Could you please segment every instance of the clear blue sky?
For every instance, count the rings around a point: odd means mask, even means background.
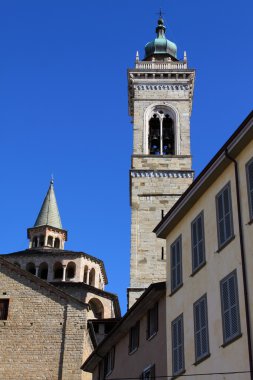
[[[253,91],[252,0],[215,0],[211,1],[195,0],[106,0],[89,1],[79,0],[1,0],[0,5],[0,152],[2,185],[0,189],[1,231],[1,254],[27,248],[26,228],[33,225],[48,187],[51,174],[54,173],[56,194],[64,227],[70,232],[66,249],[81,250],[104,260],[109,279],[108,291],[117,292],[124,311],[126,302],[126,292],[129,282],[130,212],[129,201],[129,174],[132,136],[130,120],[127,109],[127,67],[133,67],[136,50],[143,56],[144,45],[153,38],[159,7],[164,10],[168,37],[178,45],[179,59],[187,50],[190,66],[197,70],[191,127],[193,166],[197,174],[238,126],[252,109]]]

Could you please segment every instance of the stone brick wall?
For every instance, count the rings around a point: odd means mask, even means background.
[[[80,368],[84,358],[92,350],[86,330],[87,306],[65,296],[61,297],[50,285],[43,286],[43,281],[39,280],[33,276],[24,274],[19,269],[13,270],[0,262],[0,298],[9,298],[9,309],[7,321],[0,320],[0,379],[7,380],[21,379],[26,380],[80,380],[84,377]]]

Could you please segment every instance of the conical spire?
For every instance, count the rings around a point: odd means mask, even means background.
[[[62,225],[56,199],[54,189],[53,179],[50,181],[50,185],[47,193],[45,198],[38,216],[34,225],[34,227],[45,226],[49,226],[54,227],[60,229],[62,229]]]

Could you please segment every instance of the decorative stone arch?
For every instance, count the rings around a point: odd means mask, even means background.
[[[38,273],[38,277],[40,277],[42,279],[47,280],[48,276],[48,264],[45,262],[41,263],[39,266]]]
[[[76,271],[76,266],[75,262],[72,261],[67,264],[66,273],[66,279],[73,279],[75,277]]]
[[[62,280],[63,278],[63,266],[61,262],[55,262],[53,267],[54,279],[57,280]]]
[[[171,118],[173,120],[174,128],[174,139],[175,139],[174,143],[175,155],[180,155],[180,138],[181,134],[180,127],[179,113],[177,109],[177,108],[170,104],[161,104],[161,102],[157,102],[147,107],[144,113],[144,117],[143,140],[143,153],[149,155],[149,122],[153,114],[156,112],[162,111],[164,114],[168,114]]]
[[[30,273],[34,275],[36,274],[36,268],[34,263],[33,262],[29,262],[28,264],[27,262],[26,269],[29,273]]]
[[[95,279],[96,273],[94,268],[93,267],[90,271],[89,276],[89,285],[96,287],[95,286]]]
[[[104,307],[102,303],[99,299],[95,298],[91,298],[88,303],[91,311],[93,312],[94,318],[99,319],[105,318],[104,317]]]

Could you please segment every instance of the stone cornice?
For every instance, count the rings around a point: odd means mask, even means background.
[[[162,90],[167,91],[189,91],[189,99],[190,113],[192,108],[192,101],[194,88],[195,74],[195,69],[180,68],[181,69],[175,68],[165,69],[161,69],[156,64],[156,69],[128,69],[128,90],[129,110],[129,114],[133,116],[133,102],[135,98],[135,91],[160,91]]]

